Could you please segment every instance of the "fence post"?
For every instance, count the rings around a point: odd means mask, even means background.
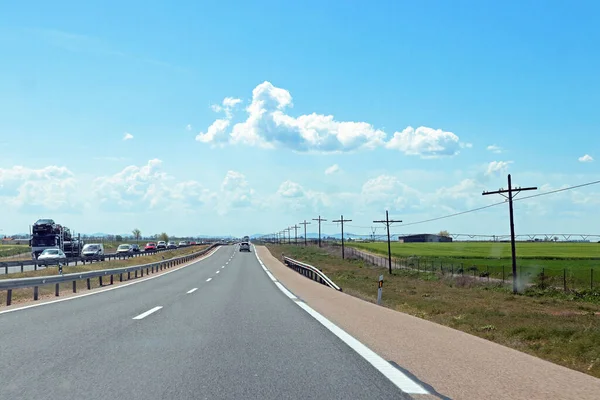
[[[488,264],[486,267],[486,269],[488,281],[489,283],[490,279],[489,266]]]
[[[502,269],[502,282],[505,283],[505,267],[503,264]]]
[[[58,297],[59,295],[59,283],[56,283],[55,286],[55,296]]]
[[[593,268],[590,268],[590,290],[593,291],[593,275],[594,277],[593,271],[594,273]]]
[[[541,277],[541,287],[543,291],[544,288],[544,282],[545,274],[545,270],[546,269],[542,268]]]
[[[87,278],[87,289],[90,290],[91,290],[91,285],[90,278]]]
[[[565,293],[567,291],[566,274],[566,268],[564,268],[563,271],[563,285]]]
[[[72,289],[73,293],[76,293],[77,287],[76,281],[74,281],[76,280],[72,281]]]
[[[34,300],[38,300],[39,294],[38,290],[38,286],[35,286],[34,289]]]
[[[12,289],[8,289],[7,292],[7,297],[6,302],[7,306],[10,306],[12,302]]]

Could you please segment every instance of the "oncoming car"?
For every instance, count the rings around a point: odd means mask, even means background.
[[[245,242],[243,242],[240,244],[240,248],[239,250],[240,252],[244,251],[251,252],[249,243]]]

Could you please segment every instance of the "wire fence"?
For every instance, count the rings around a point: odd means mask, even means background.
[[[435,274],[444,277],[468,277],[477,281],[493,283],[512,283],[513,277],[511,264],[482,266],[466,265],[461,262],[448,262],[420,257],[392,257],[392,269],[414,271],[418,273]],[[530,286],[536,286],[542,289],[551,288],[561,289],[565,291],[592,291],[600,289],[600,267],[597,272],[594,267],[582,267],[558,268],[534,267],[518,265],[517,270],[518,285],[521,289]],[[383,268],[389,268],[389,257],[362,251],[352,247],[345,247],[346,258],[360,259],[372,265]]]

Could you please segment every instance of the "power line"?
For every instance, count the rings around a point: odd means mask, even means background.
[[[577,185],[565,188],[555,190],[547,192],[540,193],[533,195],[528,196],[513,200],[516,201],[523,200],[538,197],[556,193],[570,190],[582,187],[594,185],[600,183],[600,180],[596,181],[595,181]]]

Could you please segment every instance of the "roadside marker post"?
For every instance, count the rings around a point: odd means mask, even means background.
[[[379,278],[378,285],[377,304],[380,305],[381,305],[382,295],[383,279],[383,275],[380,275]]]

